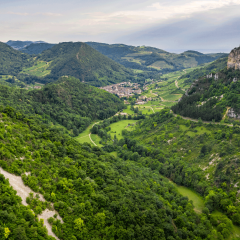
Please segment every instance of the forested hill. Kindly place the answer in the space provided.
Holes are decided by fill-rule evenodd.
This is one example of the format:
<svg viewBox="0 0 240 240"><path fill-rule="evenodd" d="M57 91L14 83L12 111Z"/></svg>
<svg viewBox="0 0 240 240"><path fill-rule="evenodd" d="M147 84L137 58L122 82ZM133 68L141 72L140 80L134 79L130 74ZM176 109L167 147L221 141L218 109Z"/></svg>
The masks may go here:
<svg viewBox="0 0 240 240"><path fill-rule="evenodd" d="M128 68L146 70L155 70L163 72L175 71L180 70L186 68L195 67L201 64L210 62L227 55L223 53L209 54L203 54L199 52L195 51L187 51L180 54L169 53L169 52L157 48L144 46L138 46L138 47L121 44L109 44L94 42L87 42L88 46L89 45L103 54Z"/></svg>
<svg viewBox="0 0 240 240"><path fill-rule="evenodd" d="M21 53L21 52L16 50L4 43L0 42L0 75L15 75L19 73L23 68L24 67L30 67L31 65L31 60L29 55Z"/></svg>
<svg viewBox="0 0 240 240"><path fill-rule="evenodd" d="M214 120L217 121L221 121L228 108L232 108L236 115L240 113L240 70L236 70L231 68L227 69L226 65L226 61L224 58L222 61L218 61L222 64L225 63L225 68L218 72L213 71L211 74L201 77L195 81L183 96L180 101L176 105L172 107L173 112L181 115L197 119L200 118L203 120L210 121ZM204 70L202 74L206 73Z"/></svg>
<svg viewBox="0 0 240 240"><path fill-rule="evenodd" d="M95 86L102 86L112 84L119 82L126 81L130 76L131 71L98 52L86 44L81 42L74 43L70 42L65 43L60 43L45 51L36 59L43 61L51 62L49 69L51 70L51 74L45 78L55 80L61 76L73 76L83 81Z"/></svg>
<svg viewBox="0 0 240 240"><path fill-rule="evenodd" d="M29 206L23 206L20 199L9 185L9 183L1 173L0 176L0 233L1 239L17 240L22 239L53 239L48 236L42 221L37 220L37 216L42 213L44 209L57 210L56 215L48 219L50 226L59 239L68 240L87 240L92 239L111 240L115 239L128 240L144 240L219 239L227 239L233 226L231 221L225 217L216 217L209 215L209 210L206 208L203 214L197 214L188 198L181 195L174 185L160 175L158 171L131 161L124 161L109 154L96 147L92 147L88 144L82 145L69 137L60 133L57 128L50 128L23 115L10 107L0 107L0 165L4 170L22 177L24 183L36 193L44 196L44 201L30 195L26 200ZM222 197L218 194L216 198L222 200L229 200L226 196ZM141 162L148 163L150 159L143 157ZM213 198L210 191L208 203L210 204ZM54 217L59 214L64 223ZM229 201L224 201L224 206L228 206ZM193 181L198 182L198 174Z"/></svg>
<svg viewBox="0 0 240 240"><path fill-rule="evenodd" d="M40 90L36 90L28 91L24 89L14 89L10 87L0 85L0 103L5 106L8 105L14 107L27 115L36 116L40 115L42 121L50 123L51 122L62 125L73 132L74 135L77 135L85 129L90 123L92 121L96 119L105 119L113 115L124 107L123 102L116 96L98 88L80 82L79 80L72 77L62 77L57 81L47 85Z"/></svg>

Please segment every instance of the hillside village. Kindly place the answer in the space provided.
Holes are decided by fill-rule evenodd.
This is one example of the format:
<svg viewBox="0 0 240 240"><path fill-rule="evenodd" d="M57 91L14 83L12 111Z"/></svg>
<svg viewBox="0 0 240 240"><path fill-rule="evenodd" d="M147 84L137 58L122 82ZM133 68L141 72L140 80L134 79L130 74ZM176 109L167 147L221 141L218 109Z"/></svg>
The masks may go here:
<svg viewBox="0 0 240 240"><path fill-rule="evenodd" d="M140 88L138 83L124 82L116 84L115 84L102 87L99 88L109 92L110 93L115 94L121 98L121 97L125 97L129 98L129 97L134 95L135 94L141 94L142 92L142 90Z"/></svg>

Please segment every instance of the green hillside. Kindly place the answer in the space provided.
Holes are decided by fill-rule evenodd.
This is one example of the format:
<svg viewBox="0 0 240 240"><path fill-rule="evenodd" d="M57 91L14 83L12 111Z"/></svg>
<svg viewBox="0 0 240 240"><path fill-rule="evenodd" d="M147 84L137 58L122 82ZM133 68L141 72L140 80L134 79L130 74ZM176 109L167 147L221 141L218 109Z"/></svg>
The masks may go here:
<svg viewBox="0 0 240 240"><path fill-rule="evenodd" d="M123 102L116 96L105 91L80 82L79 80L72 77L64 77L53 83L49 84L39 90L33 90L29 91L24 89L16 89L6 86L0 85L0 101L1 105L9 106L13 106L17 109L28 115L37 117L41 119L45 122L59 124L65 127L75 135L84 130L90 123L92 121L96 119L104 119L113 115L124 107Z"/></svg>
<svg viewBox="0 0 240 240"><path fill-rule="evenodd" d="M195 67L201 64L211 62L221 57L226 56L226 54L219 53L215 54L203 54L199 52L195 51L187 51L180 54L169 53L169 52L157 48L149 47L145 46L137 47L121 44L109 44L93 42L87 42L87 44L108 57L128 68L134 69L158 71L165 73L171 71L176 71L187 68Z"/></svg>
<svg viewBox="0 0 240 240"><path fill-rule="evenodd" d="M42 228L43 220L39 225L30 208L37 217L45 209L51 210L55 209L62 219L64 223L51 216L48 221L52 230L59 239L87 240L92 239L125 239L148 240L213 239L226 239L230 234L233 228L231 221L224 217L219 218L208 215L207 209L205 214L195 213L191 202L180 194L175 186L155 171L133 162L116 158L96 147L92 147L87 144L81 145L69 137L61 134L54 128L50 128L25 116L11 108L7 107L0 110L1 121L0 126L1 138L0 165L4 170L22 177L25 184L31 188L34 192L44 196L45 200L28 196L29 210L22 206L15 194L9 187L8 182L0 174L0 233L1 239L51 239L46 236L46 229ZM214 231L213 224L218 228ZM146 163L149 158L145 158Z"/></svg>

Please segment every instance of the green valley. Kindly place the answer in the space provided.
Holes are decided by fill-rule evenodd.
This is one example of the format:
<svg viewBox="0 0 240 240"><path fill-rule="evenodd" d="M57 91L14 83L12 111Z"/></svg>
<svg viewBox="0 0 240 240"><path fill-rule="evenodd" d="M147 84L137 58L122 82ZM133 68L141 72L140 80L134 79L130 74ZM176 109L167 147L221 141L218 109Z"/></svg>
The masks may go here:
<svg viewBox="0 0 240 240"><path fill-rule="evenodd" d="M30 195L26 200L29 205L28 210L21 205L20 200L9 186L3 174L0 175L1 202L0 209L0 234L6 238L17 239L19 235L31 239L36 236L40 239L52 239L46 236L45 223L41 220L39 225L35 216L40 216L47 208L50 212L54 207L56 216L60 215L62 222L57 218L51 216L48 221L57 239L90 239L94 238L103 239L142 239L142 235L146 239L175 239L179 240L183 237L193 239L196 235L200 239L217 236L208 220L204 217L200 219L194 211L193 206L185 197L181 196L175 187L155 171L129 161L124 161L109 154L96 147L92 147L88 144L81 145L67 135L63 135L55 128L50 128L40 122L29 119L11 107L1 108L1 122L0 126L2 135L0 142L2 145L0 165L5 171L22 177L24 183L32 189L37 195ZM220 231L227 237L228 231L232 228L231 224ZM11 207L11 201L15 200L18 207ZM19 221L19 214L25 214ZM43 195L44 199L39 200L39 195ZM10 193L13 198L8 198Z"/></svg>

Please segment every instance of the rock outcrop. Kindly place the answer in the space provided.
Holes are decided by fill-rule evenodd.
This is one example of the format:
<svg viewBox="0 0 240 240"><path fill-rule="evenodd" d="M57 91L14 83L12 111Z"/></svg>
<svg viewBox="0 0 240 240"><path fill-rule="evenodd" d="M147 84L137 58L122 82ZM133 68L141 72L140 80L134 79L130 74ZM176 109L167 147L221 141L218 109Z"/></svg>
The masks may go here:
<svg viewBox="0 0 240 240"><path fill-rule="evenodd" d="M234 68L236 71L236 69L240 69L240 48L236 48L234 49L230 52L230 53L228 57L228 60L227 65L228 69L230 68Z"/></svg>
<svg viewBox="0 0 240 240"><path fill-rule="evenodd" d="M233 109L232 107L230 110L229 108L227 115L232 118L236 118L240 119L240 114L236 113Z"/></svg>

